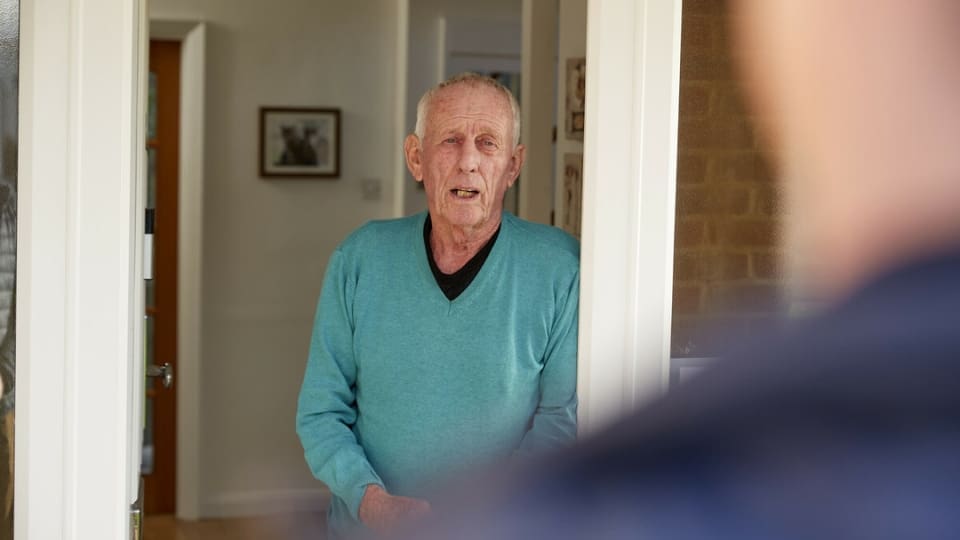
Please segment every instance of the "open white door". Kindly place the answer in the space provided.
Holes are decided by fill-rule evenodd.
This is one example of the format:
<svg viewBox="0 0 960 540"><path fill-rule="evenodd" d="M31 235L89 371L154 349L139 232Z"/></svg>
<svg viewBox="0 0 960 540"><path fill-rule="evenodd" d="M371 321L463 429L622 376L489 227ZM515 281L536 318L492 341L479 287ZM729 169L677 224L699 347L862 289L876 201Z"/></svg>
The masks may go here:
<svg viewBox="0 0 960 540"><path fill-rule="evenodd" d="M23 0L21 5L19 179L18 297L17 301L18 387L16 438L16 539L46 538L116 540L130 538L130 507L137 497L143 382L142 330L143 294L142 269L144 116L143 97L145 0Z"/></svg>

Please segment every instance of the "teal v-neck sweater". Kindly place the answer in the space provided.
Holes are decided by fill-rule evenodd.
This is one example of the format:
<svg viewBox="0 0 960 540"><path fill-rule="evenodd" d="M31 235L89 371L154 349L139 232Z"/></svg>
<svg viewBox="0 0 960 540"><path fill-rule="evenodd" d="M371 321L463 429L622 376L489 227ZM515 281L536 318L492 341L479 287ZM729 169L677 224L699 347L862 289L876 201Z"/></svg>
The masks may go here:
<svg viewBox="0 0 960 540"><path fill-rule="evenodd" d="M335 531L355 526L360 501L368 484L379 484L395 495L424 496L428 484L465 468L571 442L575 438L577 321L579 276L578 243L557 228L527 222L504 212L499 236L475 280L452 302L444 296L431 272L423 240L424 213L407 218L368 223L349 236L332 255L324 278L297 415L297 429L312 473L329 487L333 495L330 523Z"/></svg>

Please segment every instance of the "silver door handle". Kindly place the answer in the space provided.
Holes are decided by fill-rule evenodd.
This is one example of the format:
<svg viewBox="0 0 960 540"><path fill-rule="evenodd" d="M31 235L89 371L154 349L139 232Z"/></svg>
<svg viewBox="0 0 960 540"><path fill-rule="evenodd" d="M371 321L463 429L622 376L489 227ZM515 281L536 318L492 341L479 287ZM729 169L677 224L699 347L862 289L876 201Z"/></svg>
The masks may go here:
<svg viewBox="0 0 960 540"><path fill-rule="evenodd" d="M172 367L168 362L161 365L151 365L147 366L146 373L147 377L159 377L164 388L169 388L172 386L174 377Z"/></svg>

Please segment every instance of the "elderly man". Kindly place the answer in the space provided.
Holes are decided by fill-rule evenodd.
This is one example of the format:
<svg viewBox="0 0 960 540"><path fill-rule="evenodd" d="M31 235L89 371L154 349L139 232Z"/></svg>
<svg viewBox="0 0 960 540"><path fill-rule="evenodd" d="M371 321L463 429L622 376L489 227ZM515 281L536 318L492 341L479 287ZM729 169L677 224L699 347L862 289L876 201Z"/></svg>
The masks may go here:
<svg viewBox="0 0 960 540"><path fill-rule="evenodd" d="M459 518L438 508L435 517L446 521L410 537L418 539L777 539L935 539L960 537L960 466L960 55L960 4L954 0L740 0L734 19L754 105L770 122L772 140L791 175L786 179L792 249L803 249L807 283L829 306L810 320L796 321L784 335L764 339L536 472L510 479L499 494L459 506Z"/></svg>
<svg viewBox="0 0 960 540"><path fill-rule="evenodd" d="M325 275L297 414L297 429L313 474L330 487L333 497L328 520L334 535L355 529L358 522L378 531L388 530L398 522L430 510L424 498L428 485L468 467L567 444L575 438L578 274L578 243L559 229L523 221L502 210L504 193L518 178L526 149L519 143L519 107L509 91L492 79L468 73L448 80L425 94L418 105L416 131L403 142L408 169L426 191L429 211L407 218L369 223L352 234L332 255Z"/></svg>

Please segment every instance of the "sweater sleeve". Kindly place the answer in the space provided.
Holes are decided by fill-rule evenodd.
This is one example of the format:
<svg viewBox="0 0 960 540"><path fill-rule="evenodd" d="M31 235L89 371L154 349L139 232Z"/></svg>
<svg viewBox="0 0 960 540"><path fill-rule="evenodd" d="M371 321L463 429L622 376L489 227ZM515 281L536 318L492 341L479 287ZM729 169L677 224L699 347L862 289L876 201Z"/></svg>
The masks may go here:
<svg viewBox="0 0 960 540"><path fill-rule="evenodd" d="M576 391L579 283L579 276L577 272L560 300L546 350L544 362L540 377L540 400L533 417L531 427L523 437L517 455L523 456L540 451L563 447L572 443L576 437L576 423L577 401Z"/></svg>
<svg viewBox="0 0 960 540"><path fill-rule="evenodd" d="M355 396L357 370L353 350L352 298L354 281L344 267L344 256L338 248L330 259L317 309L305 374L299 398L296 424L307 462L315 477L326 484L333 494L345 502L354 519L358 519L359 506L367 485L383 483L367 459L352 430L358 414Z"/></svg>

